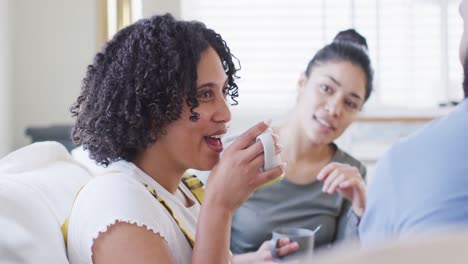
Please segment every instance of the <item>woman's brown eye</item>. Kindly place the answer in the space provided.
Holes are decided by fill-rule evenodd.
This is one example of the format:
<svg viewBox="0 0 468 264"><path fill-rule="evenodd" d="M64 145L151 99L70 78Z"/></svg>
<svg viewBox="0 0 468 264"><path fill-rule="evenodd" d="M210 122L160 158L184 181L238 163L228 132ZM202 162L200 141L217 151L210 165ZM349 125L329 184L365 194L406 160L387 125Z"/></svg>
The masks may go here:
<svg viewBox="0 0 468 264"><path fill-rule="evenodd" d="M211 97L211 91L205 91L201 93L197 96L200 98L207 98Z"/></svg>
<svg viewBox="0 0 468 264"><path fill-rule="evenodd" d="M328 92L332 89L327 85L321 85L321 89L325 92Z"/></svg>
<svg viewBox="0 0 468 264"><path fill-rule="evenodd" d="M351 101L345 101L345 104L349 107L355 109L357 109L357 104Z"/></svg>

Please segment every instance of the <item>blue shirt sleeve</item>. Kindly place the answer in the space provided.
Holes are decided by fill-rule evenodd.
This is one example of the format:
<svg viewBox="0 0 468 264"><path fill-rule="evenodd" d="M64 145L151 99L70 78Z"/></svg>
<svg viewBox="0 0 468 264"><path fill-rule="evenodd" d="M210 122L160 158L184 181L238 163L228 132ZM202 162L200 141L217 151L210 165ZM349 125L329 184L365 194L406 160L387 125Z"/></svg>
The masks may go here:
<svg viewBox="0 0 468 264"><path fill-rule="evenodd" d="M397 204L397 195L395 192L394 177L397 177L392 172L391 160L392 150L391 150L385 154L383 158L379 160L372 174L368 179L367 198L366 210L361 220L359 227L359 235L361 242L364 247L369 246L379 241L391 238L394 234L393 233L395 223L394 214Z"/></svg>

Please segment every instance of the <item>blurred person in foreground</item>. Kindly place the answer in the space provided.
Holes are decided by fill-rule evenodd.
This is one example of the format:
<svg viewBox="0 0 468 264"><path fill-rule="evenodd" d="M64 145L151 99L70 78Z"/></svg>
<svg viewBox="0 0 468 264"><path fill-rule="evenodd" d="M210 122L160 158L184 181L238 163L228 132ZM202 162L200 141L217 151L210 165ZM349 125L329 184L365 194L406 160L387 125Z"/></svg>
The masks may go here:
<svg viewBox="0 0 468 264"><path fill-rule="evenodd" d="M391 148L378 163L368 187L367 199L367 207L359 228L362 243L366 246L370 246L376 242L405 236L410 234L440 231L447 229L468 227L468 99L468 60L467 56L468 48L468 0L463 0L460 5L460 13L464 23L464 31L460 45L460 61L463 65L464 71L464 79L463 86L465 99L447 115L432 122L419 131L395 144Z"/></svg>

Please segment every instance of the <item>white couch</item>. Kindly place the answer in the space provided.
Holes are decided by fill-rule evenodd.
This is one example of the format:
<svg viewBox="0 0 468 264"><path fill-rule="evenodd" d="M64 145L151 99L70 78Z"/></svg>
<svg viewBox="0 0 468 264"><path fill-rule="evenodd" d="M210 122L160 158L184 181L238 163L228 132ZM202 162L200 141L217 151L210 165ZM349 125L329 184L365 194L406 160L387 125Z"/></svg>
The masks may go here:
<svg viewBox="0 0 468 264"><path fill-rule="evenodd" d="M64 146L56 142L41 142L32 144L11 153L0 161L0 225L1 229L0 244L0 263L68 263L63 239L60 227L70 212L76 194L86 182L90 180L92 175L87 168L73 158Z"/></svg>

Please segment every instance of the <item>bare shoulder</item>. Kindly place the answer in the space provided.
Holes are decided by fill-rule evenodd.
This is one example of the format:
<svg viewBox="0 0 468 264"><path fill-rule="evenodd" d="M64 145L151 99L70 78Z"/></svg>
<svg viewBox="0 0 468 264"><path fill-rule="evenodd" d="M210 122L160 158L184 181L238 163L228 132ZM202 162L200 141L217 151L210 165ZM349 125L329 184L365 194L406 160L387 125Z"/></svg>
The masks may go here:
<svg viewBox="0 0 468 264"><path fill-rule="evenodd" d="M125 222L117 222L112 225L104 232L100 233L94 242L92 248L92 255L93 263L155 263L155 260L160 263L175 263L171 254L169 246L167 242L164 238L145 227Z"/></svg>

